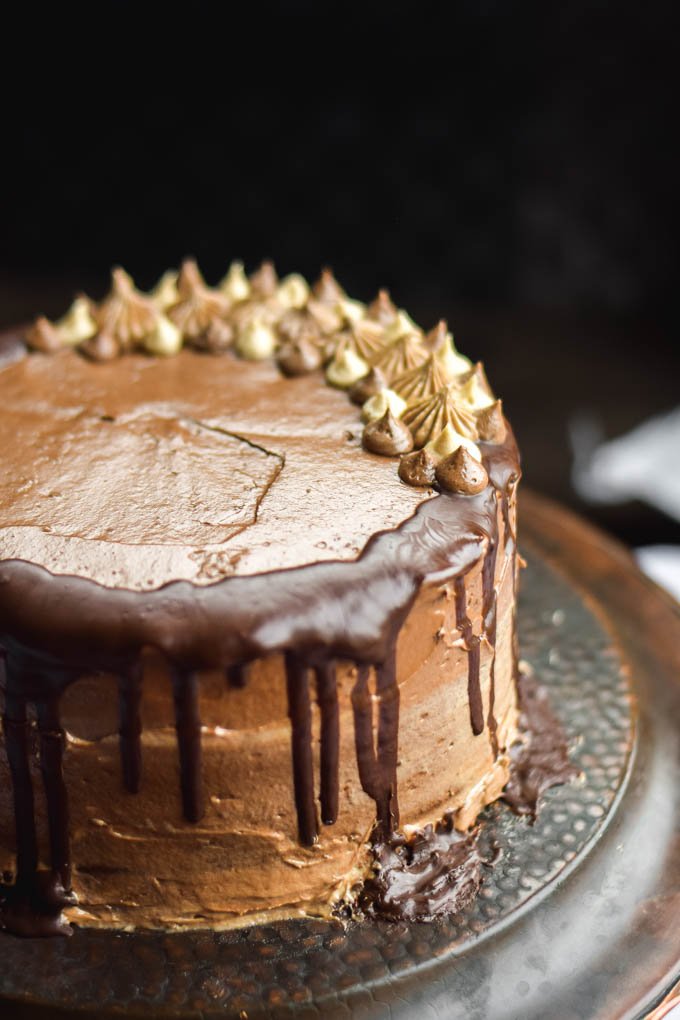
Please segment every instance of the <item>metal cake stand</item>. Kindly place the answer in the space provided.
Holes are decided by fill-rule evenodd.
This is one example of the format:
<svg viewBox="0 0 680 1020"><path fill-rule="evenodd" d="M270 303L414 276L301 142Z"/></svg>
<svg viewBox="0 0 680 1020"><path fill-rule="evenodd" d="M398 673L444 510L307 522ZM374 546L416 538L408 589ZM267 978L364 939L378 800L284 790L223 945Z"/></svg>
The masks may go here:
<svg viewBox="0 0 680 1020"><path fill-rule="evenodd" d="M293 921L235 932L149 933L119 934L78 929L72 937L30 941L0 935L0 1018L45 1020L49 1017L278 1018L389 1018L393 1020L622 1020L645 1016L680 976L680 608L637 571L625 550L554 504L522 493L521 543L528 565L522 580L520 635L522 653L550 693L552 706L564 725L582 779L546 793L539 819L532 825L499 803L485 811L481 840L489 855L498 855L473 906L444 922L401 924L371 922L348 927L313 921Z"/></svg>

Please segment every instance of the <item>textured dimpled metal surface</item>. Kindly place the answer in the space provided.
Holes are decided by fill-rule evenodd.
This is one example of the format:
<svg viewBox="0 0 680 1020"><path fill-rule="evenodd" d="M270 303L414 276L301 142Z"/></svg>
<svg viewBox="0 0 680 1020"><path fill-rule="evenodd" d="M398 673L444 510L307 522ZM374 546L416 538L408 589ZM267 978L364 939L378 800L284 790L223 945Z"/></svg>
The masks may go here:
<svg viewBox="0 0 680 1020"><path fill-rule="evenodd" d="M380 1015L381 989L447 955L464 958L466 946L490 933L528 902L548 894L554 881L586 854L612 816L629 774L634 747L635 714L625 669L597 615L567 582L528 548L528 566L522 577L519 617L521 655L549 691L552 706L567 732L573 762L582 772L581 778L569 785L547 791L536 823L514 816L502 802L485 810L480 843L486 858L496 862L486 870L478 899L464 912L443 922L402 924L369 922L344 928L318 921L295 921L225 933L198 932L178 934L76 931L73 937L38 942L1 936L0 996L31 1003L40 1017L40 1003L87 1011L101 1017L122 1009L127 1015L263 1017L293 1012L299 1017ZM449 980L465 982L475 978L462 966Z"/></svg>

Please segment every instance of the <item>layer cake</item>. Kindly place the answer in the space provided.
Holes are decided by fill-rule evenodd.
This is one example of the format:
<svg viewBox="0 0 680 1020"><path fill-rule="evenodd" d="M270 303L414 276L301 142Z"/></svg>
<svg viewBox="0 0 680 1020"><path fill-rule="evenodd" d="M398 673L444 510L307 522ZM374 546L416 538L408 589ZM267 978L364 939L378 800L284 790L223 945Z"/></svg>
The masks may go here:
<svg viewBox="0 0 680 1020"><path fill-rule="evenodd" d="M192 261L146 296L121 269L114 271L111 293L98 305L81 295L59 323L39 319L23 336L6 334L1 346L0 621L4 745L0 754L0 925L21 935L70 931L69 923L118 929L224 927L293 916L355 915L381 909L390 916L430 916L456 907L456 882L420 882L417 897L386 888L369 905L366 892L380 875L381 848L395 847L407 873L414 841L431 841L433 860L456 850L484 806L498 797L508 779L509 747L517 736L516 639L516 490L520 465L512 434L482 370L457 352L445 322L425 333L382 292L368 307L347 297L328 270L311 289L299 275L279 279L269 263L248 278L236 263L218 287L208 287Z"/></svg>

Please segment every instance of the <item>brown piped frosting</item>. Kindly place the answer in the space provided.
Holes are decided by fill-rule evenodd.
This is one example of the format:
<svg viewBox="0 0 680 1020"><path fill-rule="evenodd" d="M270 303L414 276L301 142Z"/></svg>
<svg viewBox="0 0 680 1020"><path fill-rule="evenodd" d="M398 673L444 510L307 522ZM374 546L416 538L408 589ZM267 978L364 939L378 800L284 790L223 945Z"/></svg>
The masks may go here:
<svg viewBox="0 0 680 1020"><path fill-rule="evenodd" d="M360 406L373 397L377 395L388 386L387 380L383 373L378 368L372 367L368 373L357 381L349 390L349 396L353 403Z"/></svg>
<svg viewBox="0 0 680 1020"><path fill-rule="evenodd" d="M435 473L436 463L427 450L421 449L404 456L400 459L398 473L401 480L410 485L417 486L432 486L435 481Z"/></svg>
<svg viewBox="0 0 680 1020"><path fill-rule="evenodd" d="M281 344L295 344L303 341L321 347L322 343L322 332L318 321L307 307L287 309L277 323L277 331Z"/></svg>
<svg viewBox="0 0 680 1020"><path fill-rule="evenodd" d="M108 332L98 332L95 336L83 342L80 346L80 351L85 357L94 362L98 362L102 363L113 360L121 356L122 350L122 345L114 335Z"/></svg>
<svg viewBox="0 0 680 1020"><path fill-rule="evenodd" d="M296 341L288 341L279 348L277 355L277 364L285 376L297 376L307 374L321 367L323 359L321 350L318 346L301 337Z"/></svg>
<svg viewBox="0 0 680 1020"><path fill-rule="evenodd" d="M363 447L370 452L386 456L395 456L402 453L407 453L413 449L413 438L409 429L403 422L393 416L389 408L381 418L369 423L363 430Z"/></svg>
<svg viewBox="0 0 680 1020"><path fill-rule="evenodd" d="M488 475L482 463L473 457L465 446L460 446L455 452L441 460L436 466L436 480L442 488L450 492L455 492L465 495L474 495L485 489L489 483Z"/></svg>
<svg viewBox="0 0 680 1020"><path fill-rule="evenodd" d="M507 433L507 427L502 410L502 402L497 399L493 404L479 412L477 416L477 427L479 438L490 443L501 443L505 440Z"/></svg>
<svg viewBox="0 0 680 1020"><path fill-rule="evenodd" d="M225 319L216 318L211 320L206 328L193 338L192 343L195 348L213 354L222 354L233 346L235 338L235 330L232 324Z"/></svg>
<svg viewBox="0 0 680 1020"><path fill-rule="evenodd" d="M64 344L57 327L44 316L39 316L25 334L25 340L30 349L43 353L54 353L62 348Z"/></svg>
<svg viewBox="0 0 680 1020"><path fill-rule="evenodd" d="M252 296L258 299L266 299L275 297L279 283L279 278L273 263L269 260L264 260L259 267L249 278L251 293Z"/></svg>

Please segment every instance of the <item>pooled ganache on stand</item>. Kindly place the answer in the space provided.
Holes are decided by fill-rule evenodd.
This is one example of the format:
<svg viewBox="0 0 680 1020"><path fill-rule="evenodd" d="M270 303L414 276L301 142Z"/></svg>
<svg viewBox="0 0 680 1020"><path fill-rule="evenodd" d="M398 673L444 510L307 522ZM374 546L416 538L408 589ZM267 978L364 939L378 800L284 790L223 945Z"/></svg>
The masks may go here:
<svg viewBox="0 0 680 1020"><path fill-rule="evenodd" d="M70 931L69 923L122 929L220 927L380 905L381 860L392 875L417 863L384 909L388 916L417 916L460 906L461 896L426 890L424 861L457 863L481 808L500 796L509 776L509 748L519 733L516 667L516 487L520 472L515 440L482 370L458 353L444 322L426 334L382 292L368 307L348 298L328 270L312 288L297 274L280 280L268 262L249 278L237 262L217 288L208 287L190 260L147 295L120 269L114 269L111 292L99 306L81 295L60 322L39 318L23 337L4 336L0 366L0 432L5 466L0 481L0 644L4 650L4 752L0 757L0 926L22 935ZM476 883L467 876L458 886L466 896ZM403 890L418 889L420 908Z"/></svg>

